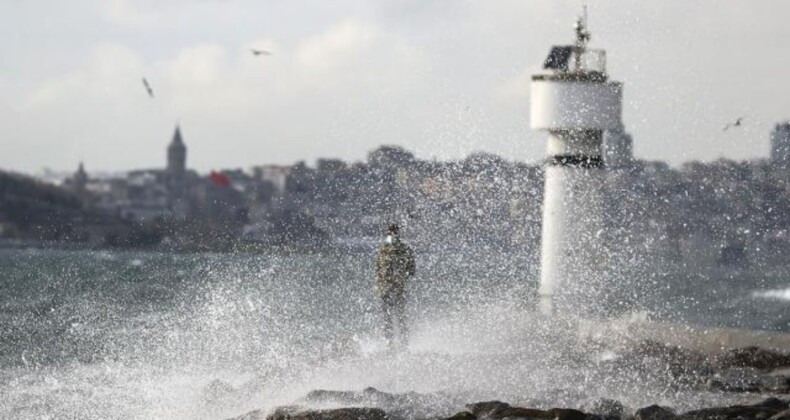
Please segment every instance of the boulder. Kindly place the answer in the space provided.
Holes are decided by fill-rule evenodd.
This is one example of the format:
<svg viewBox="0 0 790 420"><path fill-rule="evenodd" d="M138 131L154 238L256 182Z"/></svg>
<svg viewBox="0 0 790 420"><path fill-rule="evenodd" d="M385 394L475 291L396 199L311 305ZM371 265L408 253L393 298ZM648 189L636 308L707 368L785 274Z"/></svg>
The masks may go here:
<svg viewBox="0 0 790 420"><path fill-rule="evenodd" d="M443 420L475 420L477 419L474 414L473 414L468 411L461 411L463 412L456 413L456 414L445 419Z"/></svg>
<svg viewBox="0 0 790 420"><path fill-rule="evenodd" d="M486 417L495 412L500 412L505 409L510 408L509 404L499 401L487 401L485 402L479 402L466 405L466 409L472 414L476 417Z"/></svg>
<svg viewBox="0 0 790 420"><path fill-rule="evenodd" d="M589 413L607 418L621 418L624 413L624 407L619 401L605 398L599 398L588 404L583 407L583 410Z"/></svg>
<svg viewBox="0 0 790 420"><path fill-rule="evenodd" d="M356 392L350 391L322 390L312 390L304 398L305 401L312 403L334 403L350 405L361 403L364 398L362 394Z"/></svg>
<svg viewBox="0 0 790 420"><path fill-rule="evenodd" d="M226 420L263 420L267 419L265 413L261 410L256 410L249 412L240 416L228 419Z"/></svg>
<svg viewBox="0 0 790 420"><path fill-rule="evenodd" d="M697 351L650 340L646 340L635 346L621 356L616 362L619 369L639 371L653 375L666 375L667 379L671 380L670 384L681 386L696 383L700 377L705 377L713 373L713 369L706 355Z"/></svg>
<svg viewBox="0 0 790 420"><path fill-rule="evenodd" d="M668 408L656 405L652 405L647 407L642 408L636 411L634 415L634 420L670 420L675 418L676 414L672 410Z"/></svg>
<svg viewBox="0 0 790 420"><path fill-rule="evenodd" d="M759 369L775 369L785 367L790 367L790 354L782 353L753 346L743 348L733 349L722 354L716 358L717 365L722 368L739 367L751 367Z"/></svg>
<svg viewBox="0 0 790 420"><path fill-rule="evenodd" d="M705 383L709 389L716 391L739 393L749 392L754 393L759 392L761 388L760 383L760 371L753 368L732 368L717 373L706 379Z"/></svg>
<svg viewBox="0 0 790 420"><path fill-rule="evenodd" d="M777 410L784 410L790 408L790 402L773 397L764 400L752 406L757 407L764 407Z"/></svg>
<svg viewBox="0 0 790 420"><path fill-rule="evenodd" d="M766 375L761 377L761 379L759 383L761 392L765 392L781 394L790 394L790 376L780 375Z"/></svg>
<svg viewBox="0 0 790 420"><path fill-rule="evenodd" d="M399 393L386 393L370 387L361 392L349 391L317 390L311 392L301 401L307 405L321 405L360 406L380 408L389 414L393 418L442 418L457 409L459 402L438 394L420 394L415 392Z"/></svg>
<svg viewBox="0 0 790 420"><path fill-rule="evenodd" d="M266 420L388 420L387 414L382 410L378 408L362 407L351 407L334 409L314 410L304 409L296 407L279 407L266 417Z"/></svg>
<svg viewBox="0 0 790 420"><path fill-rule="evenodd" d="M780 412L769 418L769 420L790 420L790 410L785 410Z"/></svg>
<svg viewBox="0 0 790 420"><path fill-rule="evenodd" d="M678 420L731 420L754 419L767 419L777 413L770 410L746 406L732 406L730 407L715 407L696 410L678 416Z"/></svg>
<svg viewBox="0 0 790 420"><path fill-rule="evenodd" d="M680 419L687 420L737 420L746 419L767 420L788 408L788 402L774 398L770 398L757 404L745 406L746 405L738 405L727 407L714 407L691 411L677 417Z"/></svg>
<svg viewBox="0 0 790 420"><path fill-rule="evenodd" d="M790 393L790 377L784 375L770 374L766 374L759 370L754 368L732 368L718 373L706 380L706 384L711 390L742 393L746 392L753 393L763 393L786 394Z"/></svg>
<svg viewBox="0 0 790 420"><path fill-rule="evenodd" d="M502 419L534 419L579 420L584 420L589 416L579 410L555 408L548 410L543 410L510 406L509 404L498 401L488 401L469 404L466 407L477 419L489 419L493 420Z"/></svg>
<svg viewBox="0 0 790 420"><path fill-rule="evenodd" d="M585 420L589 415L581 411L573 409L557 408L553 408L547 411L554 416L552 417L559 420Z"/></svg>

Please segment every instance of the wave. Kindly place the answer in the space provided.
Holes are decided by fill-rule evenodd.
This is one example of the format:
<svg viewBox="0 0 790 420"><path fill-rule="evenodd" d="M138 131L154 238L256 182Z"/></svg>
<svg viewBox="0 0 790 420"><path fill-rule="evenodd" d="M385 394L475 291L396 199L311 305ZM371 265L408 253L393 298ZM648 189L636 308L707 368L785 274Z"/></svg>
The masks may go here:
<svg viewBox="0 0 790 420"><path fill-rule="evenodd" d="M781 300L786 301L790 301L790 287L783 289L777 289L760 291L756 291L752 292L752 296L759 298Z"/></svg>

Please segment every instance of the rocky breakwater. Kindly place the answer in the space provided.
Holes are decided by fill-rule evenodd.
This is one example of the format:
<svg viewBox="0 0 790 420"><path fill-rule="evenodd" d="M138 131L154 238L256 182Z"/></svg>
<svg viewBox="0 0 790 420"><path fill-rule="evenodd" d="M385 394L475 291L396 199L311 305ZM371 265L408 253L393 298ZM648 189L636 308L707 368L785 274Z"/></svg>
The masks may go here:
<svg viewBox="0 0 790 420"><path fill-rule="evenodd" d="M790 420L790 399L769 398L755 404L705 408L678 414L670 408L655 405L637 409L633 412L626 412L622 405L615 401L609 400L582 410L566 408L556 408L544 409L512 406L508 403L497 401L480 402L466 405L465 409L450 416L415 417L411 415L403 416L403 408L388 412L381 408L365 406L315 409L298 406L279 407L270 413L256 410L228 420L401 420L414 419L451 420L652 420ZM347 392L342 393L353 396L355 400L365 399L366 394L376 393L378 398L389 398L396 400L402 397L395 394L389 394L370 389L358 394Z"/></svg>
<svg viewBox="0 0 790 420"><path fill-rule="evenodd" d="M715 407L703 406L678 412L675 408L656 405L641 407L630 407L618 401L601 397L593 389L588 396L570 384L568 388L551 391L541 397L507 396L515 405L499 401L489 401L467 404L469 396L440 392L427 394L413 393L389 393L370 388L360 391L315 390L291 405L276 408L270 411L256 410L228 420L521 420L734 420L739 419L770 420L790 420L790 354L754 347L731 349L712 355L685 348L649 341L645 341L602 364L597 374L604 376L659 375L668 379L666 385L682 392L698 392L720 396L716 399L725 403ZM555 405L563 405L572 408L550 408ZM661 390L656 390L657 401Z"/></svg>

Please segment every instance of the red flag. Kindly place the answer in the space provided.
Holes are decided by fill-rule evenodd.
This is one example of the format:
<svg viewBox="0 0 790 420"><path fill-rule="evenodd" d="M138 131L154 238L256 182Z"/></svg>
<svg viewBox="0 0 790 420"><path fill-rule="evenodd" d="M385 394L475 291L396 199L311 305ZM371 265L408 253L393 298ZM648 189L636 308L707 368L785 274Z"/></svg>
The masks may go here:
<svg viewBox="0 0 790 420"><path fill-rule="evenodd" d="M226 187L231 185L230 178L225 174L221 172L212 171L209 176L209 180L215 185L222 186Z"/></svg>

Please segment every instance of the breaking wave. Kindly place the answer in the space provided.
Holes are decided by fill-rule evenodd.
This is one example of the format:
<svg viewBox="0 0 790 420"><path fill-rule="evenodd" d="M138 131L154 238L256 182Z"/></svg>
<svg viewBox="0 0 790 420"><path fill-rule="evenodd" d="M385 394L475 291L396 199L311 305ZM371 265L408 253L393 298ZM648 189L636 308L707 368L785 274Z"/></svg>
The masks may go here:
<svg viewBox="0 0 790 420"><path fill-rule="evenodd" d="M754 291L751 296L758 298L778 300L785 301L790 301L790 287L782 289L776 289L760 291Z"/></svg>

